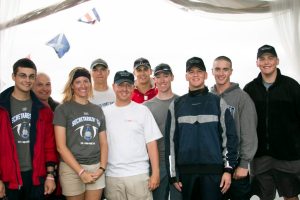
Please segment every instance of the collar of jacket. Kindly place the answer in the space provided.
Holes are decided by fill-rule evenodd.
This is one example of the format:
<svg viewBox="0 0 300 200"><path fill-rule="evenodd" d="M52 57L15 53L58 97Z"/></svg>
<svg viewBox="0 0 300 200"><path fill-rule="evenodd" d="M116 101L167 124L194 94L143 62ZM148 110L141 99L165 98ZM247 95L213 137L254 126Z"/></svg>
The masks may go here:
<svg viewBox="0 0 300 200"><path fill-rule="evenodd" d="M192 91L190 89L188 93L191 97L192 96L204 95L208 93L208 88L205 86L206 87L196 90Z"/></svg>
<svg viewBox="0 0 300 200"><path fill-rule="evenodd" d="M279 68L277 68L277 75L274 83L272 84L270 88L271 88L277 85L280 81L282 76L281 72ZM258 76L255 80L255 82L260 85L263 85L263 79L261 74L260 72Z"/></svg>
<svg viewBox="0 0 300 200"><path fill-rule="evenodd" d="M1 106L6 109L10 114L10 98L14 90L14 86L12 86L4 90L0 95L0 106ZM31 91L30 90L30 94L33 104L33 106L38 109L45 107L45 105L41 102L38 99L35 94Z"/></svg>

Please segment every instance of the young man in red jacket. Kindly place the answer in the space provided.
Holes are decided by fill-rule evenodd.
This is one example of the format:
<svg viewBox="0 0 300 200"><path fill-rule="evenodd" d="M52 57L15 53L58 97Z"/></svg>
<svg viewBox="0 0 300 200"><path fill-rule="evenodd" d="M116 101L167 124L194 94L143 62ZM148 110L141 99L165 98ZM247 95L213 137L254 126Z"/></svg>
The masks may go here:
<svg viewBox="0 0 300 200"><path fill-rule="evenodd" d="M134 70L133 72L136 79L135 80L135 87L133 91L131 99L137 103L142 103L151 99L155 96L157 95L158 91L151 77L152 71L150 64L148 60L144 58L139 58L134 61Z"/></svg>
<svg viewBox="0 0 300 200"><path fill-rule="evenodd" d="M13 66L13 71L12 78L16 84L7 89L0 94L0 128L0 198L6 196L11 200L25 200L44 199L46 195L52 193L56 186L54 180L54 167L57 161L57 156L52 122L53 118L53 114L50 108L41 103L31 90L36 77L36 66L31 60L24 58L17 61Z"/></svg>

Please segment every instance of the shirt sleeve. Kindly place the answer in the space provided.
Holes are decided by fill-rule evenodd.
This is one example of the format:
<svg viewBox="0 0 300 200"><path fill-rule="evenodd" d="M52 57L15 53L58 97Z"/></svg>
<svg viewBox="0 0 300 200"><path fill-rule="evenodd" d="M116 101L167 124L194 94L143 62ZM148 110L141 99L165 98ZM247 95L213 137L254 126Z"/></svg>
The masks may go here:
<svg viewBox="0 0 300 200"><path fill-rule="evenodd" d="M145 111L145 119L144 123L145 125L144 130L146 143L153 142L151 141L157 140L161 138L162 138L162 134L150 110L145 106L144 105Z"/></svg>
<svg viewBox="0 0 300 200"><path fill-rule="evenodd" d="M67 121L65 111L64 107L65 108L64 104L63 104L61 105L60 105L56 108L54 113L53 124L56 125L64 127L67 127Z"/></svg>

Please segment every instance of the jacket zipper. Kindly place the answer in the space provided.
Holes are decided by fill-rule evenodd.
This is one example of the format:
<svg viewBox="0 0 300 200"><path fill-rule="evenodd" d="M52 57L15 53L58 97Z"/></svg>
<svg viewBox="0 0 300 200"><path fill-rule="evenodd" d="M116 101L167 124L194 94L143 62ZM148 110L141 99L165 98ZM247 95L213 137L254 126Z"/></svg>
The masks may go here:
<svg viewBox="0 0 300 200"><path fill-rule="evenodd" d="M18 162L14 159L13 158L14 165L16 176L17 181L18 185L18 190L20 190L22 186L20 183L20 181L18 177L18 172L16 168L17 164L15 163ZM14 144L11 144L11 149L12 147L13 156L15 153ZM13 140L11 140L11 143L14 143L14 137L12 134Z"/></svg>
<svg viewBox="0 0 300 200"><path fill-rule="evenodd" d="M266 143L266 147L269 152L270 147L269 142L269 127L268 129L269 121L269 90L267 90L266 93L266 141L267 139Z"/></svg>

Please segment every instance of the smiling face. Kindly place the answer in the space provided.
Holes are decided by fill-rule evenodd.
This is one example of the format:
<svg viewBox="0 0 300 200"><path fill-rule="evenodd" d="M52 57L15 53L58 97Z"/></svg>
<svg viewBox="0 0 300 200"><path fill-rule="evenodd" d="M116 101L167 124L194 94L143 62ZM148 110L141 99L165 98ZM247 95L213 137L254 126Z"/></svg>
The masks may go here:
<svg viewBox="0 0 300 200"><path fill-rule="evenodd" d="M126 105L130 103L131 101L131 97L134 87L134 85L127 82L123 82L119 84L113 84L113 89L116 95L116 104L119 105Z"/></svg>
<svg viewBox="0 0 300 200"><path fill-rule="evenodd" d="M137 84L145 85L147 84L151 84L151 81L150 76L152 73L152 71L150 67L144 66L140 66L134 69L134 74L136 78Z"/></svg>
<svg viewBox="0 0 300 200"><path fill-rule="evenodd" d="M170 91L171 91L171 82L173 81L174 77L172 74L173 73L164 73L162 72L155 75L154 80L157 88L160 94L161 93L166 93Z"/></svg>
<svg viewBox="0 0 300 200"><path fill-rule="evenodd" d="M213 66L212 73L215 79L216 83L216 85L220 86L229 85L230 85L230 77L232 73L232 68L230 62L223 60L216 60L215 62L214 60Z"/></svg>
<svg viewBox="0 0 300 200"><path fill-rule="evenodd" d="M36 78L36 70L32 69L33 68L18 67L16 74L12 74L12 79L14 80L15 84L15 89L14 87L15 92L28 93L29 93L32 88L33 85Z"/></svg>
<svg viewBox="0 0 300 200"><path fill-rule="evenodd" d="M192 91L200 89L205 87L205 81L207 78L207 72L205 71L203 71L197 67L191 67L186 73L186 79L189 83L189 89Z"/></svg>
<svg viewBox="0 0 300 200"><path fill-rule="evenodd" d="M75 100L78 99L87 99L89 98L89 94L91 86L91 82L90 81L87 77L83 76L80 76L74 80L71 87L73 91Z"/></svg>
<svg viewBox="0 0 300 200"><path fill-rule="evenodd" d="M45 74L38 74L36 78L36 80L34 84L32 89L33 91L36 95L41 101L48 101L48 99L50 96L52 91L51 88L51 82L49 76L48 76Z"/></svg>
<svg viewBox="0 0 300 200"><path fill-rule="evenodd" d="M270 53L265 53L258 57L258 58L256 62L257 66L260 70L263 76L265 76L269 77L275 75L276 77L277 67L278 63L279 65L279 61L278 57L277 57Z"/></svg>

